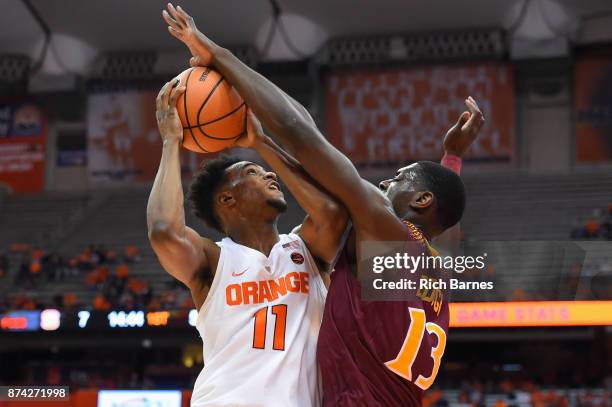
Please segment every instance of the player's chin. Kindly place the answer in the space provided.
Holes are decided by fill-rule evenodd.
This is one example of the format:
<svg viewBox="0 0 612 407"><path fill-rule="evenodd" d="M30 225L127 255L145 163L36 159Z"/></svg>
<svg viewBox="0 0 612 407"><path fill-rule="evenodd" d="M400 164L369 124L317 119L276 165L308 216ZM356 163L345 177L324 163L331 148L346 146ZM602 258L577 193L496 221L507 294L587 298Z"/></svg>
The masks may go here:
<svg viewBox="0 0 612 407"><path fill-rule="evenodd" d="M287 209L287 203L282 192L279 191L280 196L270 197L267 199L267 203L271 206L276 209L280 212L285 212Z"/></svg>

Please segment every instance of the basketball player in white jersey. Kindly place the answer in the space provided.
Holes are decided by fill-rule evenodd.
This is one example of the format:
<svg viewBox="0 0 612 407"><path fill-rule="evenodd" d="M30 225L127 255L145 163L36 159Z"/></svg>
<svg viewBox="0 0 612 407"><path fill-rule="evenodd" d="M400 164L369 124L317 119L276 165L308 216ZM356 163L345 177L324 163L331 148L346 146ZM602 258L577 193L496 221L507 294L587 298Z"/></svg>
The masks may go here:
<svg viewBox="0 0 612 407"><path fill-rule="evenodd" d="M298 232L282 235L277 232L277 220L287 206L275 174L253 163L225 157L205 162L192 181L189 197L197 216L227 236L220 242L213 242L185 225L183 192L181 184L179 154L183 130L175 107L177 98L185 90L173 80L163 87L158 95L156 116L163 143L161 162L149 199L147 210L148 233L151 244L164 270L188 286L199 313L196 326L203 340L204 368L196 380L190 406L264 406L268 407L317 406L321 404L316 357L316 344L324 307L326 288L314 260L331 263L337 254L347 221L347 214L328 194L315 186L294 160L265 136L258 121L251 112L248 116L248 135L239 144L254 149L279 174L307 215Z"/></svg>

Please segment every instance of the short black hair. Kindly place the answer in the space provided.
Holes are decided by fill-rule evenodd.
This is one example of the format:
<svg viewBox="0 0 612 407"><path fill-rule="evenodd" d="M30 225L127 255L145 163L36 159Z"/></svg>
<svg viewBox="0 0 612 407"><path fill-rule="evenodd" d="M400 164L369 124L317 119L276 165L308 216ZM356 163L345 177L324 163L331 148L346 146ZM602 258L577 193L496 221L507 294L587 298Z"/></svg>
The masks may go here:
<svg viewBox="0 0 612 407"><path fill-rule="evenodd" d="M460 177L453 171L437 163L430 161L418 161L418 175L423 187L433 193L436 199L438 216L438 220L443 228L446 229L451 227L460 221L464 211L466 202L466 196L464 184Z"/></svg>
<svg viewBox="0 0 612 407"><path fill-rule="evenodd" d="M203 161L199 169L194 175L189 188L188 199L196 216L201 219L209 226L222 233L223 233L221 222L215 210L215 194L226 179L226 169L233 165L241 160L236 157L222 155L214 159Z"/></svg>

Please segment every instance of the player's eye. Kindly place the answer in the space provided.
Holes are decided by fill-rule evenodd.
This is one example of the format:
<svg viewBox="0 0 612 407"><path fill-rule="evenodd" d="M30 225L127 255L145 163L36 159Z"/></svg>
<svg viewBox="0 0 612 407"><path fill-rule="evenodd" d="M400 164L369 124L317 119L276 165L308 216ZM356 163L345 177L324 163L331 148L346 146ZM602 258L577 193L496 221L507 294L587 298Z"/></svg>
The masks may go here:
<svg viewBox="0 0 612 407"><path fill-rule="evenodd" d="M247 169L247 174L250 175L256 175L257 173L258 172L254 169L252 168L248 170Z"/></svg>

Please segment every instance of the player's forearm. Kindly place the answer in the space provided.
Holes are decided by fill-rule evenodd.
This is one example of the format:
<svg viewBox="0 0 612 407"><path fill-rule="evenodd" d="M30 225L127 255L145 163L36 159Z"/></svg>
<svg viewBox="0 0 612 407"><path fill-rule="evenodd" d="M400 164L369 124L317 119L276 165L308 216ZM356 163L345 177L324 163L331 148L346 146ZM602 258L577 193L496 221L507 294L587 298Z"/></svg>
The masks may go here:
<svg viewBox="0 0 612 407"><path fill-rule="evenodd" d="M159 167L148 202L147 209L147 222L149 235L160 232L167 233L183 234L185 228L184 199L181 181L180 160L179 161L180 147L179 140L166 140L163 144L162 155Z"/></svg>
<svg viewBox="0 0 612 407"><path fill-rule="evenodd" d="M438 249L448 252L451 254L456 254L459 249L461 238L460 224L458 223L446 230L435 239L435 244ZM446 151L440 163L440 164L445 167L460 175L462 160L461 156Z"/></svg>

